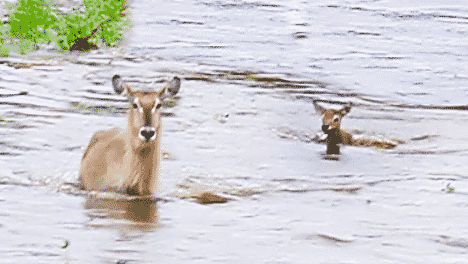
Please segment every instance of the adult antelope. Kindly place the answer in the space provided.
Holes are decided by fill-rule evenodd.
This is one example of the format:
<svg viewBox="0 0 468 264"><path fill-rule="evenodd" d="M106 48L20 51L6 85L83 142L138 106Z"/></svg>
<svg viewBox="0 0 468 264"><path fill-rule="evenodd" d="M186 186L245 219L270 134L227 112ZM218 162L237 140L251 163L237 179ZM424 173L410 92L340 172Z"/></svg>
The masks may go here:
<svg viewBox="0 0 468 264"><path fill-rule="evenodd" d="M131 103L128 113L128 127L124 129L115 128L108 130L102 130L95 132L82 158L80 173L80 180L82 189L90 190L123 192L132 195L152 195L157 187L160 160L161 116L159 109L162 105L162 99L168 94L176 94L180 87L180 79L175 77L160 89L135 90L124 82L118 74L112 77L112 83L115 93L127 95Z"/></svg>

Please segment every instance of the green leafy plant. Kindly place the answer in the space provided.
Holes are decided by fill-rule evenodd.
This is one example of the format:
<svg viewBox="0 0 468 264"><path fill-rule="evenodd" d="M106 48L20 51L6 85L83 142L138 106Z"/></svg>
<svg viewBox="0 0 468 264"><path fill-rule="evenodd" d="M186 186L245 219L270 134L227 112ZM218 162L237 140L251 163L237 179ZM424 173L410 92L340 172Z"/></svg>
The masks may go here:
<svg viewBox="0 0 468 264"><path fill-rule="evenodd" d="M115 46L123 37L123 33L132 26L128 17L126 0L84 0L82 6L78 7L67 13L61 13L58 9L57 4L51 1L41 0L18 0L16 4L10 4L5 8L10 9L8 21L2 27L0 31L1 35L0 40L0 56L5 54L8 55L9 50L6 46L13 46L18 51L22 53L38 48L39 43L54 42L59 49L66 50L76 50L85 51L96 48L97 44L101 43L107 46Z"/></svg>
<svg viewBox="0 0 468 264"><path fill-rule="evenodd" d="M0 57L5 57L9 55L10 51L10 50L5 43L8 41L5 38L6 35L7 37L7 27L3 25L5 24L0 24Z"/></svg>
<svg viewBox="0 0 468 264"><path fill-rule="evenodd" d="M47 35L48 30L57 20L56 16L57 11L56 6L54 3L48 1L46 2L42 0L19 0L16 5L16 7L9 15L10 33L20 39L29 40L35 44L49 40Z"/></svg>
<svg viewBox="0 0 468 264"><path fill-rule="evenodd" d="M58 40L57 42L62 49L80 50L94 47L98 42L102 42L107 46L115 46L122 38L122 31L129 29L130 23L125 13L126 7L126 1L112 0L114 1L98 0L83 0L84 9L80 10L76 10L61 17L58 24Z"/></svg>
<svg viewBox="0 0 468 264"><path fill-rule="evenodd" d="M8 47L4 46L1 44L0 45L0 57L7 57L9 55L10 51L10 49Z"/></svg>

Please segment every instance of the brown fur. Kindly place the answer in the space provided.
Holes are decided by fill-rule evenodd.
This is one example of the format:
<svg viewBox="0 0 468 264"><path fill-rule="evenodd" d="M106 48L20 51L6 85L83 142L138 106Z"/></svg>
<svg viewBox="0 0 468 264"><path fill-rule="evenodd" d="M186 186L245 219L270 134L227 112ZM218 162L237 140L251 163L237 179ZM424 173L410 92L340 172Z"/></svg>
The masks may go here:
<svg viewBox="0 0 468 264"><path fill-rule="evenodd" d="M327 154L340 154L339 144L353 145L353 136L346 132L341 130L341 120L344 115L350 112L351 105L349 104L338 110L331 109L327 109L321 106L315 101L313 102L317 112L321 114L322 120L323 121L322 130L328 135L327 140Z"/></svg>
<svg viewBox="0 0 468 264"><path fill-rule="evenodd" d="M177 92L179 88L174 86L180 86L180 81L177 77L165 87L159 90L136 91L124 83L117 74L113 79L114 90L118 93L128 94L133 103L128 112L128 127L124 129L115 128L108 130L102 130L95 132L83 156L80 171L80 180L82 188L87 190L110 191L116 191L136 195L149 195L153 194L157 186L160 158L161 120L161 115L156 106L162 103L161 98L167 90L171 89ZM150 136L149 131L155 131Z"/></svg>
<svg viewBox="0 0 468 264"><path fill-rule="evenodd" d="M351 108L351 104L349 103L342 108L338 110L324 108L317 103L317 101L313 102L317 112L321 114L322 120L323 122L322 129L327 135L327 154L340 154L339 145L340 144L359 146L372 146L386 149L393 148L398 144L391 141L375 139L376 138L354 138L353 135L341 129L341 123L342 117L349 113ZM404 143L403 141L393 139L399 143Z"/></svg>

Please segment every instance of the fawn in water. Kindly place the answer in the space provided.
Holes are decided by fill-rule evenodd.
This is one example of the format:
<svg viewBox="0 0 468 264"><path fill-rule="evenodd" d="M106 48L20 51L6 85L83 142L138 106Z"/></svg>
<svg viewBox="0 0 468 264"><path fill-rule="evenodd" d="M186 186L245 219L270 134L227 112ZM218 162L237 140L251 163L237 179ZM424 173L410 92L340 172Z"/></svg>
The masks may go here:
<svg viewBox="0 0 468 264"><path fill-rule="evenodd" d="M315 100L313 101L316 111L321 114L323 124L322 125L322 129L325 134L327 134L327 141L326 139L327 147L327 154L340 154L339 144L353 145L353 136L349 133L341 130L341 123L342 117L349 113L351 108L351 104L349 103L342 108L338 110L331 109L327 109L321 106Z"/></svg>
<svg viewBox="0 0 468 264"><path fill-rule="evenodd" d="M162 100L166 94L176 95L180 87L180 79L175 77L160 89L135 90L124 82L118 74L112 78L113 87L116 93L128 96L131 103L128 113L128 125L126 129L115 128L108 130L102 130L95 132L82 158L80 173L80 183L82 189L104 191L116 191L134 195L152 195L157 187L160 160L161 120L161 115L159 110L162 105Z"/></svg>
<svg viewBox="0 0 468 264"><path fill-rule="evenodd" d="M316 99L313 102L317 112L321 114L322 122L322 129L325 134L327 134L327 154L340 154L340 149L339 144L353 145L358 146L371 146L386 149L395 148L399 142L403 145L404 141L396 139L389 140L376 138L354 138L353 135L341 129L341 119L350 112L351 106L350 102L338 110L325 108L317 103Z"/></svg>

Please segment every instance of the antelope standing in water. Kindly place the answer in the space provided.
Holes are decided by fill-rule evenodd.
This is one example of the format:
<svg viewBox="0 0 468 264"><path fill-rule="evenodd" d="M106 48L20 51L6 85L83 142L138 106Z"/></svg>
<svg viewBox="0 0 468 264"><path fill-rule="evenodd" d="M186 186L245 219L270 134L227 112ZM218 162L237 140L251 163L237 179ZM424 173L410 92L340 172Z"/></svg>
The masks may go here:
<svg viewBox="0 0 468 264"><path fill-rule="evenodd" d="M131 105L128 114L128 127L124 129L115 128L108 130L102 130L95 132L82 158L80 173L80 180L82 189L90 190L123 192L132 195L152 195L157 187L160 160L161 116L159 110L162 105L162 100L167 92L173 95L177 93L180 87L180 79L176 76L162 88L158 90L151 89L145 90L136 90L124 83L119 75L115 75L112 79L113 88L117 94L128 95Z"/></svg>

